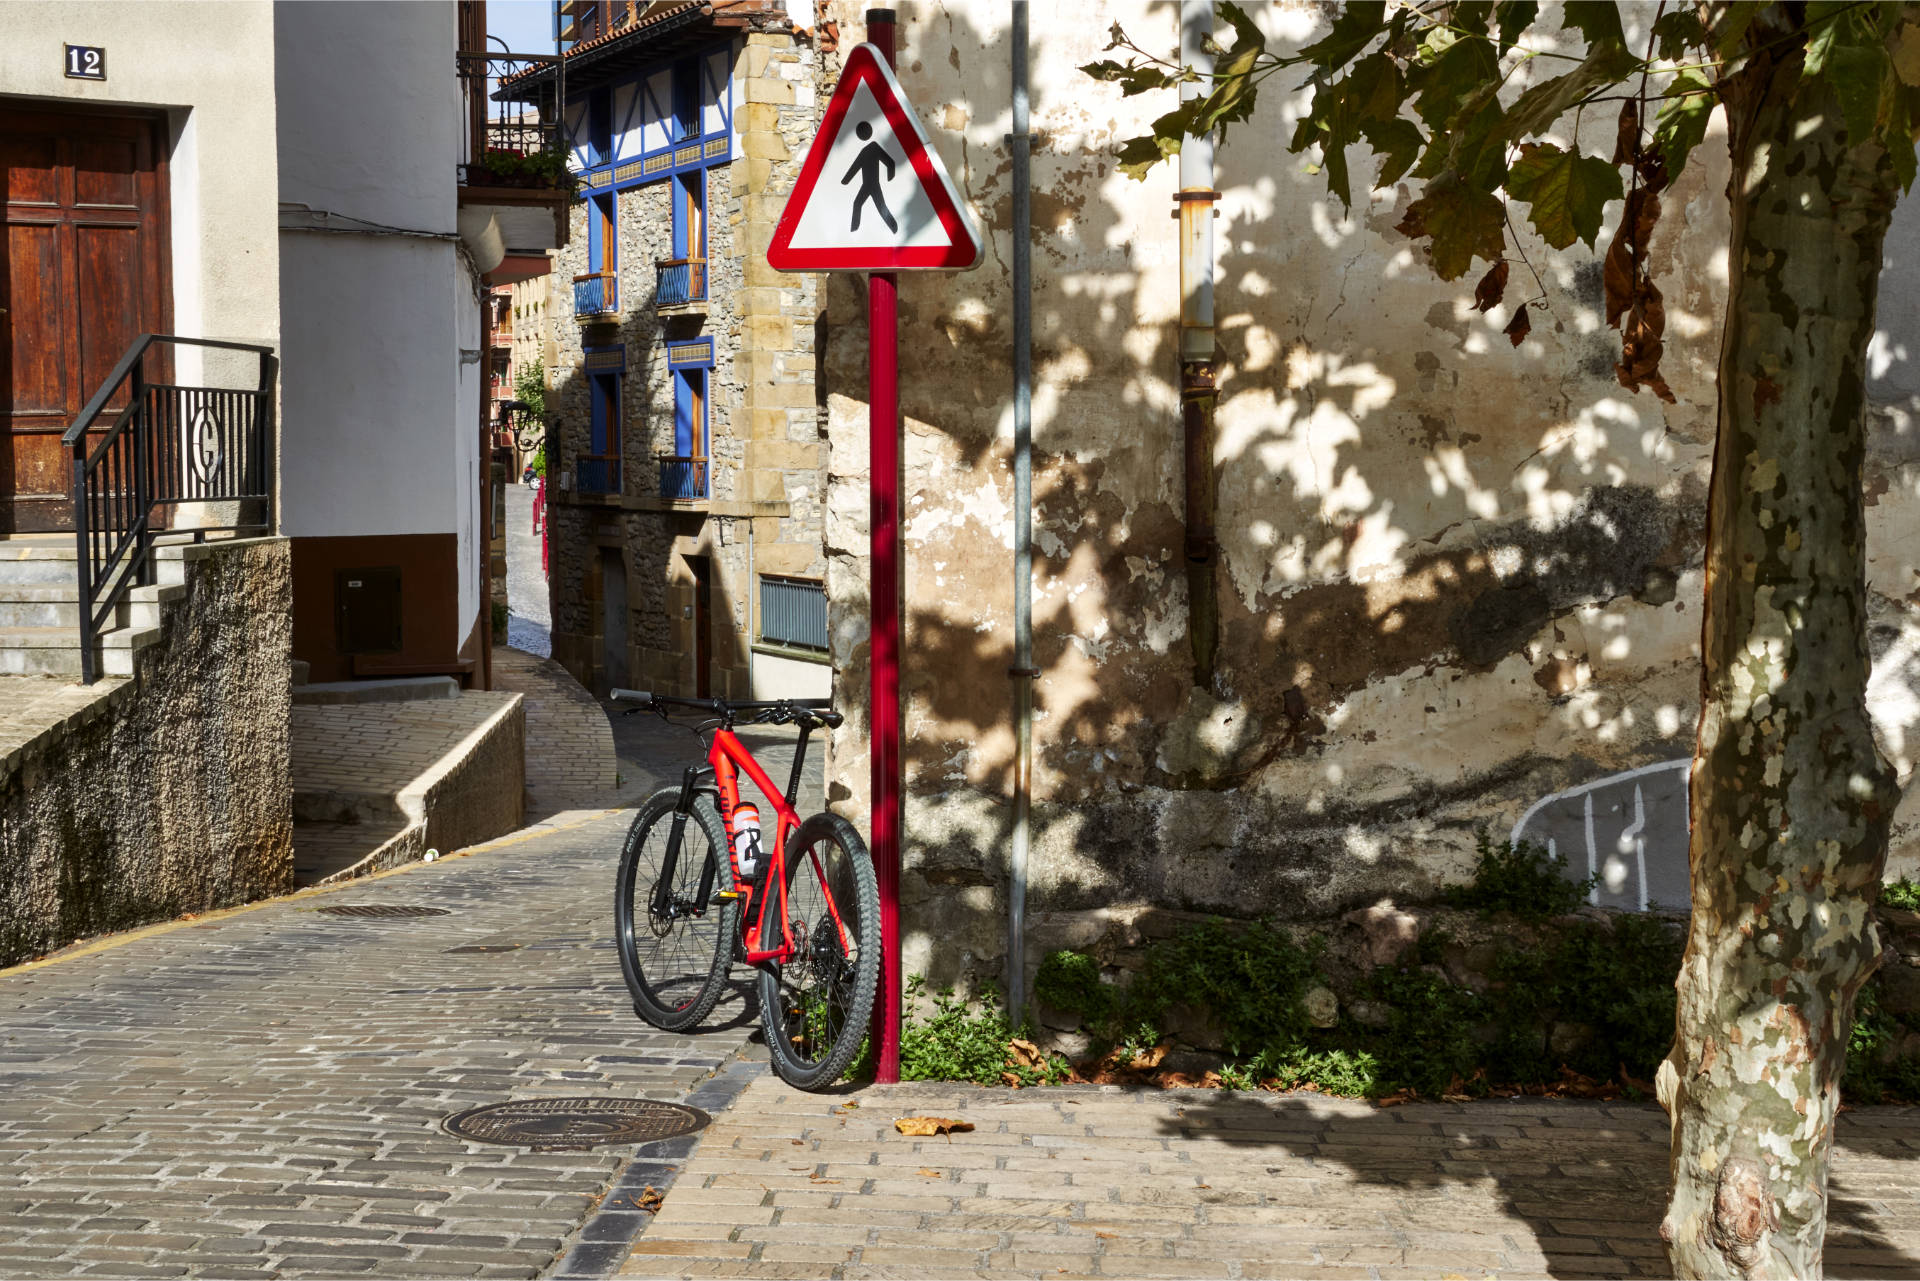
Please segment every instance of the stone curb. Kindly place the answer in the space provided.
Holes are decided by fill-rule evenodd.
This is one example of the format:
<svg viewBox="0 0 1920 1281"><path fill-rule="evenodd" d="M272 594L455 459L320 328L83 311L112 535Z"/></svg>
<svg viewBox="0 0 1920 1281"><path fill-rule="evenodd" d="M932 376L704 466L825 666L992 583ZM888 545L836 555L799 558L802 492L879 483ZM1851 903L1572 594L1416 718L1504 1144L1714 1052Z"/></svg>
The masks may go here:
<svg viewBox="0 0 1920 1281"><path fill-rule="evenodd" d="M652 1211L640 1210L635 1198L650 1187L664 1198L702 1138L699 1133L637 1146L631 1159L608 1187L597 1211L582 1224L573 1243L548 1277L553 1281L588 1281L615 1275L654 1216ZM743 1091L768 1068L765 1063L737 1060L691 1091L682 1102L714 1115L731 1107Z"/></svg>

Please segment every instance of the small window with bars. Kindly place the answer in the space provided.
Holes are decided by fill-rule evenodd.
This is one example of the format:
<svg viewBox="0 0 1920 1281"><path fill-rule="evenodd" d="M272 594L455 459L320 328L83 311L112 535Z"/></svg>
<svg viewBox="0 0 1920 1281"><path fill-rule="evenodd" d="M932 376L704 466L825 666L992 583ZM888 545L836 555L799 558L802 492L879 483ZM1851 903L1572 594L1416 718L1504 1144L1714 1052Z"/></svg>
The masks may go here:
<svg viewBox="0 0 1920 1281"><path fill-rule="evenodd" d="M828 649L827 630L827 601L824 584L818 581L776 576L760 575L760 638L763 643L824 652Z"/></svg>

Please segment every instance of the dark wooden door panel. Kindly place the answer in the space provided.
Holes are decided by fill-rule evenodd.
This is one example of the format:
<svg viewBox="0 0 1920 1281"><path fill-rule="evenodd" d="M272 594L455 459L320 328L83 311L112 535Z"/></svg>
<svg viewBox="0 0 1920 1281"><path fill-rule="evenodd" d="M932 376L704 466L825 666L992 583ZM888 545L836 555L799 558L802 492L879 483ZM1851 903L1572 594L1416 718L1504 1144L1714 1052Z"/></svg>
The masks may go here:
<svg viewBox="0 0 1920 1281"><path fill-rule="evenodd" d="M0 107L0 308L0 469L0 532L64 527L71 519L66 499L72 464L58 440L141 332L169 332L168 238L164 120L159 116L96 110L19 110Z"/></svg>
<svg viewBox="0 0 1920 1281"><path fill-rule="evenodd" d="M63 277L58 226L15 223L7 227L4 288L0 290L0 305L7 309L0 322L5 324L9 339L0 366L0 385L10 389L12 413L18 425L21 416L61 415L71 401L67 365L57 343L48 343L41 328L29 319L59 311L71 296Z"/></svg>

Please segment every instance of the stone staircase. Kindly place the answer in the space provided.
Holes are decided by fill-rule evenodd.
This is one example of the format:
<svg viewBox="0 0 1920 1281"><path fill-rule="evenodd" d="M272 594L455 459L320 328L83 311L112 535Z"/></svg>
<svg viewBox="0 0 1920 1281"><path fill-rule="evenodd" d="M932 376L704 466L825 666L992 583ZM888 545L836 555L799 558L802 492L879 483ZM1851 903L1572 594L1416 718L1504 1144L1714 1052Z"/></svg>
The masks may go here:
<svg viewBox="0 0 1920 1281"><path fill-rule="evenodd" d="M78 555L71 535L0 537L0 675L44 675L77 680L81 673ZM156 585L131 589L98 639L99 672L108 677L132 676L136 652L159 639L162 605L184 594L183 546L157 546Z"/></svg>

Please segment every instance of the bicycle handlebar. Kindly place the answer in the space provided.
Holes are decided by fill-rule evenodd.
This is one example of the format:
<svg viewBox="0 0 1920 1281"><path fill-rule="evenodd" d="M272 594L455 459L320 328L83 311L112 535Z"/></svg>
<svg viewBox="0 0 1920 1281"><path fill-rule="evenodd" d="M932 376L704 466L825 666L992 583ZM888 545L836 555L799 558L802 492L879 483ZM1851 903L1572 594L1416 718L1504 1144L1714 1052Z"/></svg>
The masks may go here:
<svg viewBox="0 0 1920 1281"><path fill-rule="evenodd" d="M814 713L816 719L830 728L837 728L843 721L843 716L831 710L831 699L752 700L736 701L714 698L686 698L620 688L614 688L609 695L612 700L636 703L638 710L649 708L663 712L669 707L682 707L710 712L731 724L737 715L752 713L759 719L777 723L795 718L798 713Z"/></svg>

